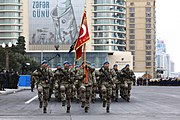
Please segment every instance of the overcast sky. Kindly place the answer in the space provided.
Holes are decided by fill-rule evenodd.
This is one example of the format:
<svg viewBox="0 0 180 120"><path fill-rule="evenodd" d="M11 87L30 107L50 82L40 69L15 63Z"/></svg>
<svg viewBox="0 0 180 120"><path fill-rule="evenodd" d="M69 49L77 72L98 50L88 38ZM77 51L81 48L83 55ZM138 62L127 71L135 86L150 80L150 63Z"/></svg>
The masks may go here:
<svg viewBox="0 0 180 120"><path fill-rule="evenodd" d="M180 0L156 0L156 23L157 39L165 40L167 53L170 54L171 58L171 59L175 64L175 72L180 72Z"/></svg>

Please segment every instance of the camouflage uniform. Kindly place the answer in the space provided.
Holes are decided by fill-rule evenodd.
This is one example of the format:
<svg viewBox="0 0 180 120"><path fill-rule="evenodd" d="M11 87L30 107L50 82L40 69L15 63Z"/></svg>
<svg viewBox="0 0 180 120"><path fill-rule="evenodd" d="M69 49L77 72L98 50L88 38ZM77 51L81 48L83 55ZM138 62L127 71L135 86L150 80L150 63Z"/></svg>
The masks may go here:
<svg viewBox="0 0 180 120"><path fill-rule="evenodd" d="M64 69L61 69L60 74L61 79L60 84L60 92L61 96L62 106L65 106L65 103L67 103L67 111L65 112L69 113L70 112L71 102L73 88L74 78L74 73L71 72L68 65L69 64L66 60L64 63Z"/></svg>
<svg viewBox="0 0 180 120"><path fill-rule="evenodd" d="M122 91L121 96L122 98L129 102L130 98L130 95L131 87L133 83L134 78L133 75L134 77L134 72L133 71L129 69L129 65L128 64L125 66L126 67L121 70L122 72L123 80L122 89L121 93Z"/></svg>
<svg viewBox="0 0 180 120"><path fill-rule="evenodd" d="M81 67L78 71L77 74L77 78L80 82L80 86L79 90L81 95L81 99L82 103L81 107L84 108L85 112L88 112L90 101L92 93L92 88L93 84L96 84L95 78L94 80L93 77L92 73L93 73L95 69L91 67L88 65L87 65L84 67L83 68L84 64L83 63ZM87 71L87 76L86 73L84 73L84 69L86 68L88 72ZM88 83L86 83L85 79L89 80L88 81Z"/></svg>
<svg viewBox="0 0 180 120"><path fill-rule="evenodd" d="M61 77L62 75L60 70L61 68L60 64L57 64L56 68L57 66L57 68L54 72L54 90L55 98L59 101L61 101L60 86Z"/></svg>
<svg viewBox="0 0 180 120"><path fill-rule="evenodd" d="M115 82L115 86L113 90L113 98L115 98L115 101L118 102L119 95L120 87L121 77L120 76L121 72L119 70L118 72L117 65L116 63L113 68L114 72L115 71L117 75L117 77L114 82Z"/></svg>
<svg viewBox="0 0 180 120"><path fill-rule="evenodd" d="M109 68L109 62L104 62L104 66L99 70L100 79L101 89L101 93L103 101L103 107L106 107L106 112L109 112L111 100L112 92L112 87L114 86L114 82L116 78L117 75L116 74L114 70L110 69Z"/></svg>
<svg viewBox="0 0 180 120"><path fill-rule="evenodd" d="M51 69L47 68L47 62L43 62L41 68L39 68L33 72L33 76L38 76L37 83L38 96L40 104L39 107L42 108L42 104L44 109L43 110L44 114L45 113L47 112L48 100L49 96L49 92L50 82L52 78L52 73Z"/></svg>

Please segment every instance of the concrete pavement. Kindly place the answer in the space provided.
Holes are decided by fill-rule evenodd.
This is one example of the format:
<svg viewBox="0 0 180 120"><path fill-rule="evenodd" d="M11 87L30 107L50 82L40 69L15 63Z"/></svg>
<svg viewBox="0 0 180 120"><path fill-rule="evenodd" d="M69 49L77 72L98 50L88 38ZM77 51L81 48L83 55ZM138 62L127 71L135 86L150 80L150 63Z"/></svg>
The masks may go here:
<svg viewBox="0 0 180 120"><path fill-rule="evenodd" d="M18 87L18 89L5 89L5 91L1 91L0 89L0 95L5 95L14 93L19 92L25 90L30 90L30 87Z"/></svg>

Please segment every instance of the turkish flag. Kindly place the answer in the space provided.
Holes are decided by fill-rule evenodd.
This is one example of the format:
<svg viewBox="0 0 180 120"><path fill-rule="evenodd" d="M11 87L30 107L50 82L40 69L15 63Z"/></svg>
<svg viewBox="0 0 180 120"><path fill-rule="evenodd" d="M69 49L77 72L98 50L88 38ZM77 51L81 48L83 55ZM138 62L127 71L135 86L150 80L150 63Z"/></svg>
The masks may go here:
<svg viewBox="0 0 180 120"><path fill-rule="evenodd" d="M80 29L79 35L74 48L76 53L76 60L79 60L81 58L82 54L82 46L89 40L90 40L88 29L87 21L86 12L85 10L83 17Z"/></svg>

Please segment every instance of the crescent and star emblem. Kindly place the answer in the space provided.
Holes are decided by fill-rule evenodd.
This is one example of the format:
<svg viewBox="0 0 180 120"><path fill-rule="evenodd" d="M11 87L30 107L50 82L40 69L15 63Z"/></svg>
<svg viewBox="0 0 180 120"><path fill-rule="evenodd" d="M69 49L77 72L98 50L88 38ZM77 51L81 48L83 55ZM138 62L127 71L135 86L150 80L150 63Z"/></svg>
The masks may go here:
<svg viewBox="0 0 180 120"><path fill-rule="evenodd" d="M82 23L83 34L78 38L81 38L85 36L87 31L86 28L87 27L83 24Z"/></svg>

